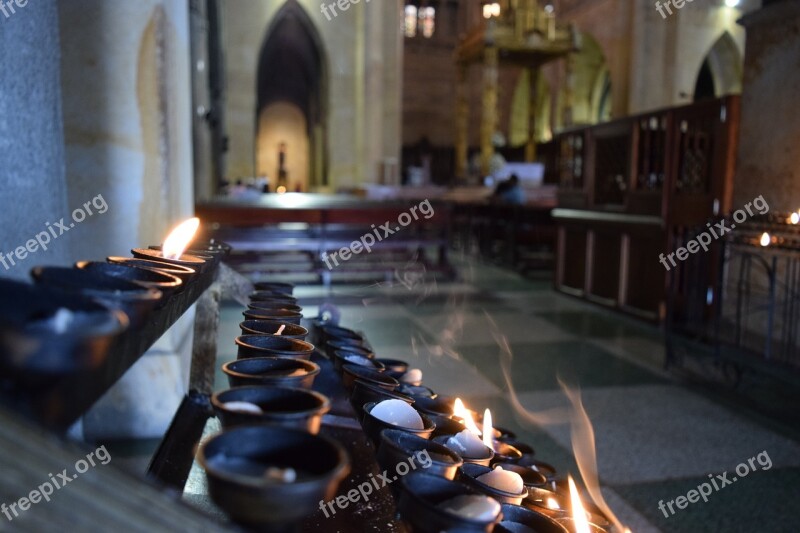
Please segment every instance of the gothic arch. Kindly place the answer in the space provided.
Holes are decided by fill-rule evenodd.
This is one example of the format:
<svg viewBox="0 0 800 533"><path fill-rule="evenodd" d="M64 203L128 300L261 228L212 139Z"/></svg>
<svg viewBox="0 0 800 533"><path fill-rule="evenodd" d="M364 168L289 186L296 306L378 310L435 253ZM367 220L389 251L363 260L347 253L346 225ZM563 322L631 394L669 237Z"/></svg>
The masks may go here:
<svg viewBox="0 0 800 533"><path fill-rule="evenodd" d="M742 55L733 37L726 31L718 39L705 57L699 69L695 89L695 100L701 99L705 96L710 96L709 82L713 82L713 97L719 97L729 94L737 94L742 92L743 62Z"/></svg>

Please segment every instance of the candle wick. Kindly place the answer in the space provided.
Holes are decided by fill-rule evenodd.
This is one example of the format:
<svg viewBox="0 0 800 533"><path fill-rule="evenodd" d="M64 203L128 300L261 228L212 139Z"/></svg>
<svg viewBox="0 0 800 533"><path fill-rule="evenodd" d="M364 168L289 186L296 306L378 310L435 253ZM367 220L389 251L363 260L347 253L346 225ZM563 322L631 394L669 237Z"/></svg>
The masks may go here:
<svg viewBox="0 0 800 533"><path fill-rule="evenodd" d="M284 330L286 326L285 327L285 323L283 326L282 324L276 333L277 336L280 336Z"/></svg>

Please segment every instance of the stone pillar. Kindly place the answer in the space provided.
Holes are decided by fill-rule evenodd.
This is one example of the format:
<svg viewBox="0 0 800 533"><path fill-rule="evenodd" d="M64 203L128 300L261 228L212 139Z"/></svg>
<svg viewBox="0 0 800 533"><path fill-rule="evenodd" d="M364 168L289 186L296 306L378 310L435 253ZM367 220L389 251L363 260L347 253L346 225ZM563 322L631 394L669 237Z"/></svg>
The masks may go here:
<svg viewBox="0 0 800 533"><path fill-rule="evenodd" d="M469 106L469 94L468 77L469 69L466 64L460 63L457 67L456 108L456 139L455 147L456 169L455 175L458 179L463 180L467 178L468 168L469 124L470 111Z"/></svg>
<svg viewBox="0 0 800 533"><path fill-rule="evenodd" d="M740 136L734 187L733 206L741 206L763 194L772 211L796 211L800 206L800 147L797 142L800 137L800 109L797 104L797 88L800 83L800 71L796 67L800 52L800 2L778 0L744 17L741 21L747 32L741 111Z"/></svg>
<svg viewBox="0 0 800 533"><path fill-rule="evenodd" d="M7 15L0 14L0 93L0 166L3 186L0 202L0 276L27 279L30 268L38 264L68 264L70 234L65 234L47 244L47 251L38 245L25 248L30 240L63 217L68 221L71 212L68 207L64 170L63 131L60 80L58 14L55 0L38 0L17 8L13 14L6 8Z"/></svg>
<svg viewBox="0 0 800 533"><path fill-rule="evenodd" d="M110 2L106 0L74 0L58 3L62 42L62 83L68 192L70 205L79 205L100 193L107 200L108 212L88 218L74 231L74 259L101 259L109 255L125 255L133 247L161 243L173 224L193 214L192 120L188 5L184 0L142 0L135 2ZM83 420L86 437L158 437L164 432L187 387L192 336L192 313L186 315L96 404Z"/></svg>
<svg viewBox="0 0 800 533"><path fill-rule="evenodd" d="M528 118L528 141L526 147L526 162L534 162L536 159L536 126L537 122L536 117L537 112L539 71L538 67L528 68L529 78L529 95Z"/></svg>
<svg viewBox="0 0 800 533"><path fill-rule="evenodd" d="M497 129L498 119L498 89L499 67L499 51L493 43L487 43L484 53L483 74L483 87L481 137L481 172L485 178L489 173L491 161L494 154L494 147L492 141L493 136Z"/></svg>

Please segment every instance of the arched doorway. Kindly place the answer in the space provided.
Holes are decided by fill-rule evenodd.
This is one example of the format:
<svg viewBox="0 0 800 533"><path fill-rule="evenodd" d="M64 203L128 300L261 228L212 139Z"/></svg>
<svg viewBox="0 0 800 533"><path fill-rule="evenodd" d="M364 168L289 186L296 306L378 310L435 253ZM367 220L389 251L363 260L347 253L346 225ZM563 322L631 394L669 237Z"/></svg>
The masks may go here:
<svg viewBox="0 0 800 533"><path fill-rule="evenodd" d="M699 71L695 87L694 100L697 101L719 97L729 94L740 94L742 88L743 66L742 56L734 39L729 32L725 32L715 43L704 59Z"/></svg>
<svg viewBox="0 0 800 533"><path fill-rule="evenodd" d="M555 119L558 130L566 126L581 125L591 125L610 120L612 103L612 89L610 72L604 51L598 42L589 33L581 33L581 48L567 60L566 77L560 87L557 98L559 114ZM571 98L568 103L567 95L568 88L571 88Z"/></svg>
<svg viewBox="0 0 800 533"><path fill-rule="evenodd" d="M259 57L257 81L256 138L256 169L260 176L268 175L273 191L280 184L291 190L307 191L317 186L326 185L327 157L326 135L327 113L327 68L322 41L309 16L296 0L288 0L276 15L268 30Z"/></svg>

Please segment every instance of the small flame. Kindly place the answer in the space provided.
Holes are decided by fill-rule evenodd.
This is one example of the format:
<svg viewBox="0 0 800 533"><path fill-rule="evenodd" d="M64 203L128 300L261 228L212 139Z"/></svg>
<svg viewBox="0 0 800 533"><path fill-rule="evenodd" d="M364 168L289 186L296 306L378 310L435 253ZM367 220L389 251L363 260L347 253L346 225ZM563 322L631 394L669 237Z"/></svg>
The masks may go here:
<svg viewBox="0 0 800 533"><path fill-rule="evenodd" d="M177 226L168 236L164 242L162 249L162 254L164 258L171 259L179 259L192 240L199 226L200 222L199 218L191 218Z"/></svg>
<svg viewBox="0 0 800 533"><path fill-rule="evenodd" d="M584 509L574 481L571 476L568 476L568 480L570 492L570 496L572 511L572 517L574 521L575 529L575 533L591 533L585 509Z"/></svg>
<svg viewBox="0 0 800 533"><path fill-rule="evenodd" d="M760 239L760 243L762 247L764 247L768 246L771 242L771 238L769 234L770 233L764 232L761 237Z"/></svg>
<svg viewBox="0 0 800 533"><path fill-rule="evenodd" d="M560 506L555 498L551 497L547 497L546 504L549 509L554 510L560 510Z"/></svg>
<svg viewBox="0 0 800 533"><path fill-rule="evenodd" d="M286 194L287 190L288 189L284 186L280 186L276 188L276 193L280 195Z"/></svg>
<svg viewBox="0 0 800 533"><path fill-rule="evenodd" d="M800 221L800 215L796 212L795 212L790 215L790 223L794 225L797 225Z"/></svg>
<svg viewBox="0 0 800 533"><path fill-rule="evenodd" d="M480 436L481 432L471 415L464 405L460 398L456 398L454 405L454 415L462 419L467 429L476 436Z"/></svg>
<svg viewBox="0 0 800 533"><path fill-rule="evenodd" d="M491 449L494 449L492 436L493 434L493 427L491 411L487 408L484 413L483 426L483 442L485 446Z"/></svg>

